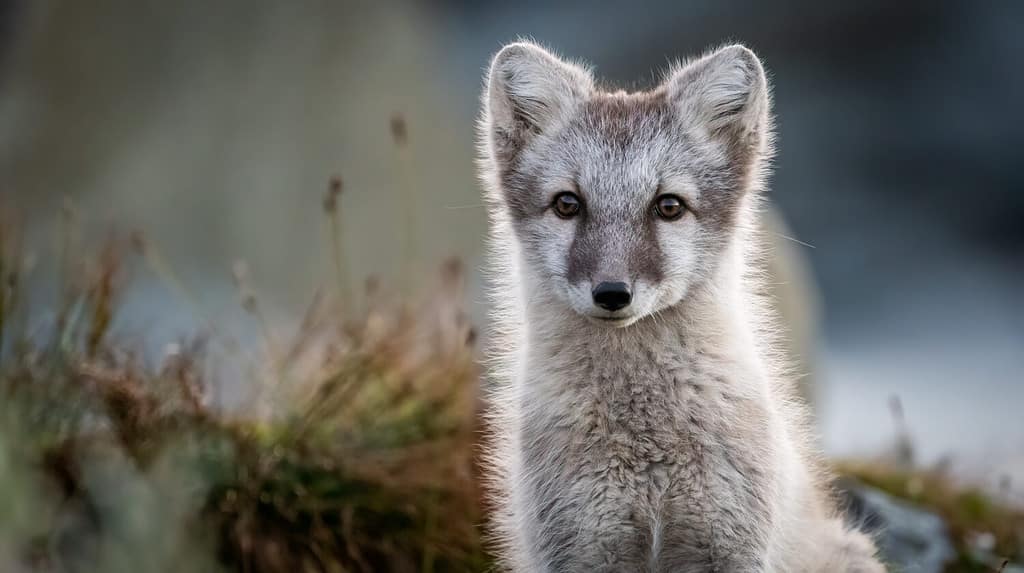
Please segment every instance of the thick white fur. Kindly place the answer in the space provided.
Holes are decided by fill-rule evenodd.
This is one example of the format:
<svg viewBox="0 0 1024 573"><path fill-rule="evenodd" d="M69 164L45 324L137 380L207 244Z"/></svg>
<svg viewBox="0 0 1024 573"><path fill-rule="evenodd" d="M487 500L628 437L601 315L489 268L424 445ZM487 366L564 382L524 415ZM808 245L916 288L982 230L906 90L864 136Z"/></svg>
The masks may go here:
<svg viewBox="0 0 1024 573"><path fill-rule="evenodd" d="M490 207L490 253L494 331L490 343L489 474L495 508L494 535L505 567L515 571L671 571L884 572L869 538L844 526L831 500L805 415L771 346L776 330L758 293L759 241L753 230L772 143L767 82L759 61L746 47L730 46L673 69L662 86L647 95L599 92L586 68L560 60L536 44L521 42L505 47L491 63L480 125L480 169ZM655 225L655 239L662 252L657 273L637 279L633 313L614 326L594 323L587 307L588 279L567 279L568 244L577 225L530 209L535 198L514 193L545 194L565 186L572 174L594 183L577 183L598 211L648 200L641 187L667 187L695 208L690 220ZM637 139L618 142L625 156L605 153L611 145L579 125L607 126L623 120ZM638 240L639 230L606 216L608 260L623 255L615 246ZM652 100L669 107L680 133L630 110ZM627 109L586 123L579 118L601 97L612 109ZM513 189L509 173L526 170L537 188ZM734 198L715 190L732 185ZM716 209L733 212L716 220ZM568 144L573 154L557 152Z"/></svg>

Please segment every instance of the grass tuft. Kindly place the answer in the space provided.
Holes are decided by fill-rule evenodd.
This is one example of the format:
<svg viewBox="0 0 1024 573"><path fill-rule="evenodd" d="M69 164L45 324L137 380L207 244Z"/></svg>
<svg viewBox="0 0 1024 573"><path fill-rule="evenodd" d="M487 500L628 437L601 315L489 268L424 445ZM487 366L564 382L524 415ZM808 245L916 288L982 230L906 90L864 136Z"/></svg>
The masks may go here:
<svg viewBox="0 0 1024 573"><path fill-rule="evenodd" d="M417 298L392 299L375 288L358 314L328 297L317 295L296 332L259 363L244 366L248 384L263 390L260 414L230 412L211 402L210 357L206 340L185 341L152 362L112 342L111 330L124 286L125 253L131 249L164 273L170 273L141 235L135 234L125 246L112 242L101 251L81 280L69 280L53 327L43 337L29 333L15 317L26 314L16 241L0 233L0 272L6 277L0 303L0 569L42 571L232 571L256 572L469 571L488 567L476 527L481 517L472 472L477 374L472 330L463 312L463 273L456 261L444 264L434 286ZM242 272L235 272L246 308L257 314L259 308Z"/></svg>

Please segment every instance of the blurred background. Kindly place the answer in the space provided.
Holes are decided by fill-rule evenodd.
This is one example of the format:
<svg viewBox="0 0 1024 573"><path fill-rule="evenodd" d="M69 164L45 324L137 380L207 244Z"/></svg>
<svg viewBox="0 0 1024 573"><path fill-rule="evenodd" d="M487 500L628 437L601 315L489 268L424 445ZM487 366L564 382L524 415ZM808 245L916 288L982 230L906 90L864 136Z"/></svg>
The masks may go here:
<svg viewBox="0 0 1024 573"><path fill-rule="evenodd" d="M809 371L825 446L834 457L866 455L888 448L898 430L891 403L896 396L921 463L947 462L983 481L1013 477L1018 490L1024 479L1024 3L1014 1L782 2L655 1L640 3L434 0L420 3L315 1L0 0L0 209L18 213L39 268L30 295L40 305L50 296L57 222L68 197L79 216L84 241L95 240L112 229L142 230L214 318L238 300L229 269L243 259L273 322L293 323L318 284L331 280L330 253L321 205L329 177L342 177L344 237L354 275L399 280L407 209L415 212L413 258L423 275L449 254L460 256L470 270L469 301L474 322L487 320L480 273L485 217L474 172L474 126L484 65L502 43L525 36L594 65L598 76L628 89L652 86L669 62L729 41L742 41L763 57L773 82L779 147L770 198L787 227L779 244L799 299L800 355ZM117 321L119 331L145 330L148 343L158 346L198 326L157 277L140 275Z"/></svg>

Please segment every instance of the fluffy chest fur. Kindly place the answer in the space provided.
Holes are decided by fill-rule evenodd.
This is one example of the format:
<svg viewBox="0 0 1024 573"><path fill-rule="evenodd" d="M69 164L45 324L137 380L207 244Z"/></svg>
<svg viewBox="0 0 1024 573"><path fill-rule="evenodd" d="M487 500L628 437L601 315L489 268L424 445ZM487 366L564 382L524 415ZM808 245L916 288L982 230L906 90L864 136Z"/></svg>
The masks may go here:
<svg viewBox="0 0 1024 573"><path fill-rule="evenodd" d="M536 537L526 542L539 548L548 562L537 567L550 570L566 570L561 555L601 554L601 562L587 563L586 567L635 567L643 564L652 570L721 567L735 556L748 557L767 543L774 483L772 426L756 371L715 347L717 340L688 340L681 328L650 323L642 336L623 336L612 330L590 338L566 333L534 346L525 354L520 380L519 457L515 479L524 485L516 502L522 519L531 521ZM606 545L617 547L614 551L590 551Z"/></svg>

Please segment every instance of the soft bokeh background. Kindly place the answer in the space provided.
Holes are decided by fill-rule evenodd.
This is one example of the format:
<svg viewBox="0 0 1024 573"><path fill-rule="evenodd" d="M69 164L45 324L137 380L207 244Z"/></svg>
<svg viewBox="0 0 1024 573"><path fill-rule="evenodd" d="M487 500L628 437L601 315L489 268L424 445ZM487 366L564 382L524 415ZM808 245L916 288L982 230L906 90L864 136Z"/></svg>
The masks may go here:
<svg viewBox="0 0 1024 573"><path fill-rule="evenodd" d="M738 3L694 0L637 3L460 1L394 2L135 0L2 0L0 12L0 209L18 211L39 264L35 303L46 302L59 212L70 196L87 243L111 229L143 229L215 320L227 320L224 309L238 304L229 267L244 258L272 319L287 325L317 285L332 279L321 201L330 175L344 178L343 219L354 273L398 279L407 209L416 212L414 258L423 273L448 254L460 255L472 269L480 266L485 221L474 173L474 124L482 73L488 58L504 42L523 35L594 64L598 75L627 88L650 86L669 61L727 41L744 41L764 58L773 80L780 148L770 196L786 221L795 265L808 264L815 298L803 311L819 328L808 351L826 449L836 456L871 454L889 446L895 431L889 399L898 396L923 463L948 459L983 481L1024 473L1024 33L1024 4L1014 1ZM197 327L197 319L159 278L142 274L119 320L120 331L144 330L155 346ZM408 123L408 147L395 148L388 126L397 113ZM476 275L470 300L477 321L487 314Z"/></svg>

